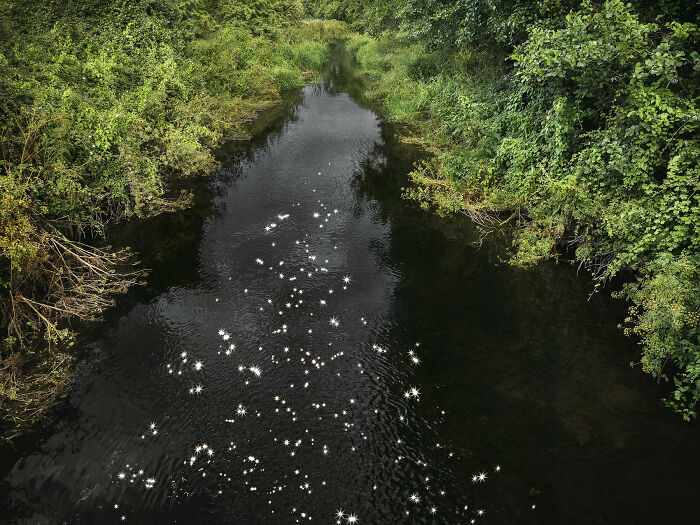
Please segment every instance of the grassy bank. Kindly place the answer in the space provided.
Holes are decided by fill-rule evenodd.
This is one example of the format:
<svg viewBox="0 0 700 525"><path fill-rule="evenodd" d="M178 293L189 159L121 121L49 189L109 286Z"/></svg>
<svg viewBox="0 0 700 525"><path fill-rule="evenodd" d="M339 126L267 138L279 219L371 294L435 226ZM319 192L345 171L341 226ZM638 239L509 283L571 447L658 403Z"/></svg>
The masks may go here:
<svg viewBox="0 0 700 525"><path fill-rule="evenodd" d="M414 184L405 195L440 213L467 213L487 231L507 224L516 231L511 263L526 266L551 258L568 260L589 271L597 289L614 279L620 297L630 302L629 316L620 322L625 332L640 342L640 368L672 387L664 403L687 419L695 418L700 391L700 109L698 102L699 67L697 14L679 2L624 4L617 0L601 2L518 2L506 5L476 2L430 1L420 9L414 0L393 0L392 7L376 2L309 2L312 12L345 18L359 30L358 18L369 17L371 31L350 37L347 47L369 79L370 95L382 102L385 117L408 124L416 140L434 153L432 160L417 166L411 174Z"/></svg>
<svg viewBox="0 0 700 525"><path fill-rule="evenodd" d="M297 88L326 63L329 43L344 32L345 23L303 20L302 4L296 0L204 1L74 1L31 0L24 2L0 2L0 129L2 149L0 180L0 324L3 334L0 350L0 415L4 437L11 437L30 425L65 391L73 359L71 321L95 319L121 293L144 276L136 256L127 250L112 251L103 237L106 226L112 222L185 208L192 197L187 190L173 191L172 187L187 188L187 178L203 176L217 167L213 151L226 140L247 138L247 124L261 110L280 102L282 90Z"/></svg>

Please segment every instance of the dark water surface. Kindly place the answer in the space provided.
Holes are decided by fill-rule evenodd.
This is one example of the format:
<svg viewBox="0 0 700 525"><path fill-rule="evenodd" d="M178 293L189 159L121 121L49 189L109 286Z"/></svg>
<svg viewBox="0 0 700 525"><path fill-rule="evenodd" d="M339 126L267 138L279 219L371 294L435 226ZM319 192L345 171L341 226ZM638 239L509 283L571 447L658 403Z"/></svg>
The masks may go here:
<svg viewBox="0 0 700 525"><path fill-rule="evenodd" d="M659 405L660 390L628 362L638 357L638 349L615 328L625 309L601 294L588 301L589 283L569 267L545 264L528 271L505 266L504 240L492 237L478 250L473 243L478 234L466 219L435 217L400 199L400 189L418 153L394 141L393 131L360 101L361 89L343 57L335 59L322 85L312 85L268 120L268 129L250 144L228 150L228 167L213 176L193 209L123 227L113 239L129 239L153 271L146 286L130 293L89 337L72 394L32 444L2 455L0 521L6 523L183 523L352 523L355 515L360 523L693 523L700 479L700 432L696 423L686 425Z"/></svg>

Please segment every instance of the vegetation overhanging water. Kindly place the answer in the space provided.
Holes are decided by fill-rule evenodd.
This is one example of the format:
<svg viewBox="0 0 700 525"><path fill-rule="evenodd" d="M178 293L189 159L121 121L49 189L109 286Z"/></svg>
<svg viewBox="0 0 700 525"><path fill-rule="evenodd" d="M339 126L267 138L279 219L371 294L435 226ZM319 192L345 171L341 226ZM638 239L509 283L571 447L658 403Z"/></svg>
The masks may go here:
<svg viewBox="0 0 700 525"><path fill-rule="evenodd" d="M6 455L1 505L11 522L102 521L208 522L279 523L358 518L366 523L407 522L575 523L688 521L695 511L680 502L692 499L697 481L697 432L653 402L657 396L634 370L623 365L636 350L614 326L621 306L598 294L588 302L587 285L570 268L545 264L529 271L498 263L506 252L501 239L491 236L477 250L478 231L468 218L431 217L399 196L409 168L423 153L395 140L395 130L345 94L361 97L362 85L342 49L331 62L323 84L307 86L252 143L230 144L226 167L213 176L193 208L126 225L111 233L116 244L140 234L138 249L153 271L145 288L135 288L92 336L68 402L19 459Z"/></svg>
<svg viewBox="0 0 700 525"><path fill-rule="evenodd" d="M352 169L338 161L333 199L353 201L355 219L368 218L378 239L346 219L341 205L313 218L336 222L352 249L373 247L359 267L377 270L365 308L391 306L386 322L401 333L404 308L417 312L415 326L442 326L430 313L441 310L430 297L421 304L397 292L413 282L449 298L457 313L504 331L479 337L467 329L477 346L509 337L508 325L523 314L518 283L553 269L541 261L570 259L592 275L596 290L604 286L631 304L627 314L597 294L593 303L605 308L592 340L570 339L582 356L572 367L602 394L625 382L602 367L617 371L621 357L657 378L661 389L646 381L648 403L634 419L621 415L628 403L617 397L563 424L580 445L547 456L568 461L606 433L602 406L610 406L633 436L658 414L652 395L690 422L700 395L700 303L697 108L698 12L680 2L519 2L514 6L468 2L396 0L309 1L62 2L35 0L0 4L2 155L0 179L0 325L6 334L0 352L0 411L3 436L15 439L18 450L34 450L33 439L43 435L50 459L57 423L99 439L82 418L75 426L69 415L87 412L79 384L89 375L81 367L101 365L91 352L110 340L110 330L136 315L134 330L139 332L139 305L149 309L176 286L216 281L224 261L208 268L207 239L233 216L220 204L255 185L242 182L268 161L282 171L264 180L281 187L287 170L300 172L306 160L279 151L284 144L308 145L290 131L312 136L305 126L322 107L326 118L349 119L329 129L325 118L315 123L340 159L352 158ZM434 364L412 348L408 354L416 376L412 383L386 347L375 341L370 348L385 359L358 361L360 376L377 367L373 394L390 403L395 393L386 378L393 377L418 414L425 396L421 372ZM427 262L437 252L453 264L472 258L487 262L483 274L497 280L485 297L469 288L468 298L490 313L476 312L448 292L480 282L479 271L465 274L459 264L445 274L412 261L417 253ZM507 494L520 494L501 519L572 519L571 490L544 501L547 512L520 514L541 492L534 482L527 493L516 482ZM416 460L413 466L429 475L441 460L424 448L431 435L450 438L449 430L437 430L441 415L425 416L399 444L432 461ZM343 38L365 81L361 84L340 50L324 79L293 102L295 90L323 70L330 43ZM290 124L268 135L280 143L246 147L248 158L229 139L247 140L267 118L289 111ZM467 492L487 506L488 495L471 490L494 477L487 471L466 476L464 458L452 450L443 472L472 481ZM372 520L376 512L425 520L398 506L375 484L377 499L361 513ZM694 464L695 457L680 441L696 432L670 423L662 429L680 454L666 459ZM615 354L607 343L607 326L624 319L624 332L641 345L641 360L625 342ZM651 501L634 520L686 519L686 510ZM425 476L426 492L410 493L409 501L433 516L444 511ZM626 468L656 468L656 461L629 461L625 431L617 429L615 455ZM416 339L429 339L471 355L473 343L415 328ZM609 496L593 521L629 518L636 513ZM392 457L383 446L399 427L380 417L373 427L381 458ZM370 124L360 107L338 103L344 92L401 130L399 143L386 122ZM347 329L341 315L333 315L327 333L344 332L362 358L362 332ZM558 328L549 327L547 360L565 361ZM94 510L84 506L77 513L49 503L43 507L54 516L94 519ZM473 401L475 378L459 366L461 402ZM258 217L282 187L253 195L252 218ZM400 194L441 215L463 214L472 220L434 218L395 198ZM36 519L43 510L16 494L6 500ZM528 367L521 355L511 363L506 349L507 379L519 377ZM305 228L295 213L280 213L265 232L274 235L283 220ZM304 289L293 289L288 308L315 315L300 297ZM66 394L68 399L32 433L17 439ZM522 348L543 326L533 321L512 345ZM401 231L410 222L417 247L404 254ZM43 467L19 476L16 462L7 486L44 474ZM567 387L553 389L569 408L582 398ZM407 466L393 487L409 491L414 471ZM248 332L261 340L265 322L248 319ZM307 278L340 270L329 263L307 272ZM399 262L382 254L383 239L400 252ZM144 481L149 493L158 481L136 472L128 482ZM483 245L478 254L453 249L460 242ZM379 223L361 205L376 202L382 211ZM505 293L515 303L505 310L491 302ZM264 367L256 363L237 367L260 378ZM229 166L207 182L197 178L222 164ZM100 492L98 482L79 497L81 504ZM146 394L134 409L161 405ZM692 479L679 468L668 486ZM454 516L483 519L473 506ZM356 138L346 151L331 138ZM570 376L550 363L556 383ZM528 390L523 400L542 400L543 392ZM431 242L420 240L423 228L435 228ZM167 308L154 317L172 320L177 311ZM357 472L381 473L360 460ZM198 398L205 387L197 382L188 392ZM348 276L342 290L363 287ZM566 449L566 436L556 435L551 442ZM192 326L170 329L185 339ZM193 461L213 448L199 444ZM564 301L553 283L548 289L558 303ZM223 397L238 395L231 385L220 390ZM462 406L454 416L465 419L471 408ZM136 217L142 219L113 228L112 223ZM421 276L437 274L441 282L424 282ZM452 495L443 502L458 507L463 503ZM138 513L159 513L149 502ZM304 14L339 20L301 20ZM487 510L492 520L501 511L493 504ZM661 440L651 439L648 450L656 452ZM599 510L590 499L580 511ZM384 190L365 192L381 179ZM79 386L73 394L67 387L74 376ZM236 509L235 505L212 513L221 516ZM90 325L106 310L107 322ZM252 502L246 516L261 515ZM157 464L159 452L150 451L148 460ZM113 309L114 297L131 289ZM343 180L357 193L342 193ZM453 491L461 484L441 478ZM171 503L179 498L174 490L165 496ZM270 335L287 334L288 323ZM595 356L594 344L610 355ZM155 421L148 429L164 436ZM477 390L497 398L491 387ZM81 484L62 483L69 492ZM318 370L321 353L310 361ZM167 268L176 259L183 270ZM441 385L432 375L425 385Z"/></svg>

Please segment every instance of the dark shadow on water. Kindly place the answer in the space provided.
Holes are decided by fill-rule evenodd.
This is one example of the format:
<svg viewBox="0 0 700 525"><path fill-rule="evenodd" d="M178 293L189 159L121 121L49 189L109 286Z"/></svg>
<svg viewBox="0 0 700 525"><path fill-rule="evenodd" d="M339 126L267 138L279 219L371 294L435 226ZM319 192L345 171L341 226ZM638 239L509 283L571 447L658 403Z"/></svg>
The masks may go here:
<svg viewBox="0 0 700 525"><path fill-rule="evenodd" d="M338 493L309 497L325 514L314 515L316 521L332 517L327 498L345 494L352 505L366 505L361 513L361 523L510 523L567 524L641 523L696 523L694 504L700 486L700 425L687 424L659 405L662 392L649 377L626 365L637 359L640 350L618 330L625 306L602 293L590 297L590 281L567 265L541 264L534 269L517 269L502 262L507 258L507 237L488 236L479 247L476 227L465 217L440 218L399 197L413 163L425 154L395 139L397 130L346 100L348 93L363 109L378 109L364 98L363 80L339 46L320 85L298 93L257 121L254 140L227 144L220 153L227 166L195 188L195 203L189 210L117 226L109 234L114 246L132 246L151 272L146 284L121 297L104 322L85 329L81 342L86 349L77 373L77 392L59 407L44 427L18 445L19 452L4 451L0 465L0 517L19 523L24 515L37 522L93 523L107 514L114 500L130 511L130 522L230 523L293 523L292 515L267 515L266 495L261 500L243 492L223 504L208 484L190 492L184 477L169 477L179 498L167 498L155 490L146 495L134 485L123 490L113 481L113 473L132 456L164 469L163 478L180 467L181 450L175 446L190 437L185 434L210 430L214 438L223 418L218 397L194 410L178 413L193 397L181 397L175 405L169 404L181 392L162 379L164 361L176 362L180 349L218 349L208 336L218 330L223 314L258 331L246 343L253 350L244 356L257 360L258 343L270 335L270 327L244 316L240 290L235 293L216 281L224 276L260 284L250 264L269 243L258 244L254 235L236 240L246 232L248 207L263 224L290 195L303 196L301 178L313 175L315 158L335 153L318 151L315 143L291 142L298 149L283 149L297 119L317 119L318 127L333 129L325 120L342 113L334 125L348 135L347 141L330 142L355 170L341 188L333 179L318 179L333 199L347 204L347 261L353 261L369 276L365 289L361 277L353 274L353 284L361 288L353 303L359 311L373 301L380 313L365 342L365 328L347 328L356 348L368 348L372 340L392 350L386 358L369 351L352 357L379 370L325 394L344 399L357 387L382 408L411 416L411 425L386 424L356 417L376 442L368 455L322 468L311 458L303 466L313 474L332 476L339 464ZM89 506L70 501L76 488L59 482L66 464L80 460L83 448L102 461L101 455L116 446L98 422L113 432L136 433L152 405L166 406L179 431L167 436L174 449L139 456L123 441L102 466L85 466L85 476L97 480L83 491ZM439 520L417 510L407 518L408 494L417 489L440 508ZM432 483L393 460L397 450L426 462ZM262 444L269 430L263 426L231 438L243 443ZM410 385L420 385L420 403L401 406L401 393ZM343 119L358 118L367 134L343 128ZM332 423L324 422L311 430L333 440ZM123 393L131 388L149 402L146 408ZM137 421L119 411L123 400L132 404ZM359 483L381 479L380 490L366 490ZM287 188L265 187L265 177L291 185ZM316 132L313 120L306 131L316 141L327 139ZM271 469L284 459L267 449ZM222 390L223 400L243 395L237 390ZM408 349L420 356L419 367L409 363ZM488 481L474 483L471 476L483 471ZM273 392L260 392L260 406ZM447 488L443 496L427 485ZM295 487L298 482L274 480Z"/></svg>
<svg viewBox="0 0 700 525"><path fill-rule="evenodd" d="M356 179L356 190L379 203L376 214L393 226L389 245L378 255L387 266L399 269L402 277L396 288L393 313L396 327L411 327L410 332L392 335L408 347L413 340L423 341L423 353L430 356L415 382L437 386L426 393L424 418L438 417L437 406L448 413L440 438L475 460L495 458L505 466L497 484L479 492L489 523L637 523L695 523L698 511L690 504L700 483L700 428L697 422L685 423L659 403L667 389L627 363L638 361L640 348L616 326L626 316L626 306L603 292L591 296L592 284L588 276L565 264L544 263L527 271L507 265L507 237L487 236L482 243L474 225L465 217L439 218L397 198L420 151L394 140L395 131L390 124L382 123L384 142L365 162ZM342 76L334 82L343 91ZM465 491L475 486L466 478Z"/></svg>
<svg viewBox="0 0 700 525"><path fill-rule="evenodd" d="M213 204L213 197L235 185L244 163L253 161L256 153L275 141L289 123L295 120L298 106L302 101L302 94L298 89L283 93L282 103L266 109L246 126L251 139L227 141L214 153L223 167L215 173L174 185L171 193L176 196L182 188L191 191L193 198L192 205L181 211L161 214L147 218L134 219L113 225L105 232L108 245L116 249L128 247L132 249L140 267L149 270L142 284L132 287L126 294L115 297L116 305L104 312L101 322L75 324L78 333L77 346L85 348L111 328L127 313L137 306L145 304L171 287L193 285L200 281L200 261L197 255L205 222L220 213ZM34 450L43 437L51 434L63 423L72 419L73 409L65 403L59 403L33 430L13 440L11 444L0 441L0 480L4 477L18 459ZM84 354L80 353L79 370L86 365Z"/></svg>

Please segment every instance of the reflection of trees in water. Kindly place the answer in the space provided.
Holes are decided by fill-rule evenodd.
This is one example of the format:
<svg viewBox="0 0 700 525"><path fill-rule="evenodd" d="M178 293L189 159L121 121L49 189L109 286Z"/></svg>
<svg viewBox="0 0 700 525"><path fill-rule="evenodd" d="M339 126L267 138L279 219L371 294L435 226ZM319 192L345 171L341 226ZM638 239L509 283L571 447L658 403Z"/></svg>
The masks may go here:
<svg viewBox="0 0 700 525"><path fill-rule="evenodd" d="M376 109L377 105L368 100L365 95L365 90L364 79L361 73L356 68L352 58L348 54L342 44L338 44L333 48L330 60L328 65L322 76L325 87L329 93L334 94L347 93L359 104L364 107L370 109Z"/></svg>
<svg viewBox="0 0 700 525"><path fill-rule="evenodd" d="M232 140L225 143L217 150L216 154L219 161L225 164L238 154L244 153L253 161L256 151L274 144L289 123L294 122L298 119L298 109L304 98L304 91L295 89L282 93L282 103L261 111L246 123L246 131L249 137L243 140Z"/></svg>
<svg viewBox="0 0 700 525"><path fill-rule="evenodd" d="M208 217L219 216L225 212L223 199L216 199L236 187L246 165L252 162L278 141L286 126L298 119L298 109L303 100L303 90L295 90L283 94L283 103L263 111L249 124L248 131L252 137L247 140L230 141L222 146L216 153L222 167L211 175L188 181L186 187L193 195L192 206L184 210L127 222L113 226L107 234L111 244L116 248L130 246L138 253L143 265L151 271L145 287L136 287L120 298L116 307L106 314L106 318L114 320L140 302L149 300L172 285L185 285L199 281L198 259L191 254L196 253L201 242L204 222ZM182 188L174 186L173 191L177 193Z"/></svg>
<svg viewBox="0 0 700 525"><path fill-rule="evenodd" d="M323 93L326 89L326 87L323 83L313 82L307 85L306 89L312 94L315 96L319 96L323 94Z"/></svg>
<svg viewBox="0 0 700 525"><path fill-rule="evenodd" d="M230 141L218 151L218 156L224 166L211 176L208 187L211 196L222 196L228 191L237 186L237 181L246 165L255 163L273 147L280 139L288 125L298 120L298 110L304 99L304 90L294 90L283 94L283 103L263 111L250 124L249 132L252 138L241 141ZM225 210L223 201L219 200L213 204L213 212L220 216Z"/></svg>

